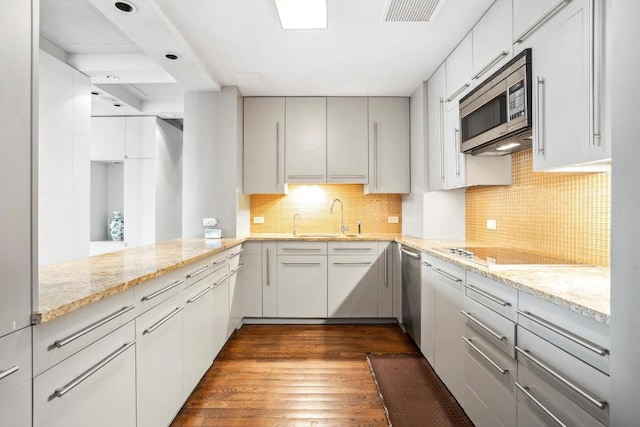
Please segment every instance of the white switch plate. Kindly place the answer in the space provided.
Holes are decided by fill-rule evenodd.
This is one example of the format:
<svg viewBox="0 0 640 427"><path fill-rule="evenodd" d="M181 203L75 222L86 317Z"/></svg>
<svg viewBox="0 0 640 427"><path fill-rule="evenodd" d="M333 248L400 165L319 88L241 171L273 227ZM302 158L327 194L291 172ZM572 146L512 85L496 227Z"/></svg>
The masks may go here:
<svg viewBox="0 0 640 427"><path fill-rule="evenodd" d="M388 223L393 224L395 224L399 223L399 217L397 216L388 216Z"/></svg>
<svg viewBox="0 0 640 427"><path fill-rule="evenodd" d="M264 217L259 217L255 216L257 217L253 217L253 223L258 224L264 224Z"/></svg>
<svg viewBox="0 0 640 427"><path fill-rule="evenodd" d="M213 227L217 225L217 219L215 218L203 218L203 226L206 227Z"/></svg>
<svg viewBox="0 0 640 427"><path fill-rule="evenodd" d="M487 222L486 228L490 230L496 230L497 228L497 224L496 220L490 219L488 219Z"/></svg>

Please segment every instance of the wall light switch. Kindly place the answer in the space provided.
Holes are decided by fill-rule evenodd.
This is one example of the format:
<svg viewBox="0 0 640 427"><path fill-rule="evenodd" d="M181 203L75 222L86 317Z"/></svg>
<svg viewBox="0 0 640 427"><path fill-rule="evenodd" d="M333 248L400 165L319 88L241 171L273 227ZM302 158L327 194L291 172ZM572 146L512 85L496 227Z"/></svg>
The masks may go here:
<svg viewBox="0 0 640 427"><path fill-rule="evenodd" d="M397 216L388 216L388 223L393 224L395 224L399 223L399 217Z"/></svg>
<svg viewBox="0 0 640 427"><path fill-rule="evenodd" d="M253 223L256 224L264 224L264 217L259 217L255 216L257 217L253 217Z"/></svg>
<svg viewBox="0 0 640 427"><path fill-rule="evenodd" d="M487 222L486 228L490 230L496 230L497 228L497 224L496 220L490 219L488 219Z"/></svg>

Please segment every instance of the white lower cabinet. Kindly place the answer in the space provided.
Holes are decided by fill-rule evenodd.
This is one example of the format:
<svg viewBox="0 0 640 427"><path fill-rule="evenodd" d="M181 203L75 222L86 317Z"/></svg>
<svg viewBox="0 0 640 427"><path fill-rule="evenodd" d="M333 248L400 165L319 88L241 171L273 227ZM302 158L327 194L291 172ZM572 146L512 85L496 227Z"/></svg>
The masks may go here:
<svg viewBox="0 0 640 427"><path fill-rule="evenodd" d="M8 426L15 427L32 427L32 382L28 381L14 388L10 391L0 395L0 420Z"/></svg>
<svg viewBox="0 0 640 427"><path fill-rule="evenodd" d="M32 425L32 388L31 351L32 347L31 338L31 328L27 327L0 338L0 421L5 425L14 427L27 427Z"/></svg>
<svg viewBox="0 0 640 427"><path fill-rule="evenodd" d="M33 379L33 406L34 426L61 427L105 426L136 426L136 338L134 322L129 322ZM160 405L153 405L156 411L161 412ZM163 375L158 377L164 379Z"/></svg>
<svg viewBox="0 0 640 427"><path fill-rule="evenodd" d="M283 255L278 257L277 270L277 316L288 318L327 318L327 255Z"/></svg>
<svg viewBox="0 0 640 427"><path fill-rule="evenodd" d="M238 327L244 317L262 317L263 313L262 276L262 242L245 242L244 249L240 257L240 265L242 266L237 273L237 277L230 293L230 324Z"/></svg>
<svg viewBox="0 0 640 427"><path fill-rule="evenodd" d="M137 347L136 351L137 405L137 427L155 427L168 425L178 412L184 400L183 383L184 372L183 355L183 304L182 295L178 294L143 314L136 319L136 334Z"/></svg>
<svg viewBox="0 0 640 427"><path fill-rule="evenodd" d="M378 317L378 273L375 267L377 255L329 255L328 260L328 317Z"/></svg>
<svg viewBox="0 0 640 427"><path fill-rule="evenodd" d="M378 242L378 258L377 262L378 276L378 318L390 318L394 317L393 312L393 255L394 242Z"/></svg>
<svg viewBox="0 0 640 427"><path fill-rule="evenodd" d="M435 279L434 275L437 274L433 270L433 259L423 253L421 260L421 329L420 350L432 367L435 363L435 335L436 331L435 326Z"/></svg>
<svg viewBox="0 0 640 427"><path fill-rule="evenodd" d="M226 275L221 278L218 278L213 284L212 296L213 300L213 335L214 357L218 354L226 342L228 336L229 316L229 282L230 284L229 275Z"/></svg>

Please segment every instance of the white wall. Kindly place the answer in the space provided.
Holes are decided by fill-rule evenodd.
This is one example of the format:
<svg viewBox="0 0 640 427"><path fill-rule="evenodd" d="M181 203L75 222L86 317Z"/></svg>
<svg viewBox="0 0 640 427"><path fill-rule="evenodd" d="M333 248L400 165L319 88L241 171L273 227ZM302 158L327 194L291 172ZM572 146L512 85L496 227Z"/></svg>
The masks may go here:
<svg viewBox="0 0 640 427"><path fill-rule="evenodd" d="M236 87L225 87L219 92L187 92L185 96L183 163L183 237L199 237L203 235L202 217L214 217L218 219L225 237L235 237L239 230L248 230L248 216L246 212L246 196L240 194L242 186L241 177L241 150L238 146L241 142L242 116L240 116L242 99Z"/></svg>
<svg viewBox="0 0 640 427"><path fill-rule="evenodd" d="M640 206L638 184L640 180L640 146L638 132L637 108L640 90L637 80L640 75L640 56L637 43L640 38L640 27L637 22L640 15L640 3L636 0L614 0L613 5L613 30L612 103L612 219L611 252L611 390L610 423L612 427L637 426L639 421L640 395L638 391L638 356L640 352L640 342L637 338L640 327L640 287L637 282L640 275L640 257L637 250L640 234L638 223L640 216Z"/></svg>
<svg viewBox="0 0 640 427"><path fill-rule="evenodd" d="M183 172L182 158L183 144L181 131L163 120L156 119L156 144L155 148L156 166L156 242L182 237L182 178Z"/></svg>
<svg viewBox="0 0 640 427"><path fill-rule="evenodd" d="M90 82L89 78L50 55L40 51L39 84L40 89L39 102L39 260L40 266L88 256L89 252L90 220L90 147L91 125L90 121L91 107Z"/></svg>

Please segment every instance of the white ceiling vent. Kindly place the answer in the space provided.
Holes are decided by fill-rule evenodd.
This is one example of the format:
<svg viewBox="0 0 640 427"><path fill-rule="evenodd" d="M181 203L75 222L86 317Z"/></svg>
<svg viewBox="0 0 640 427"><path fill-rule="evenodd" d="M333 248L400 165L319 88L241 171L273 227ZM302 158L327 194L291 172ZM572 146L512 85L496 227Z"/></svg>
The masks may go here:
<svg viewBox="0 0 640 427"><path fill-rule="evenodd" d="M428 22L433 21L445 0L387 0L383 14L383 22Z"/></svg>

